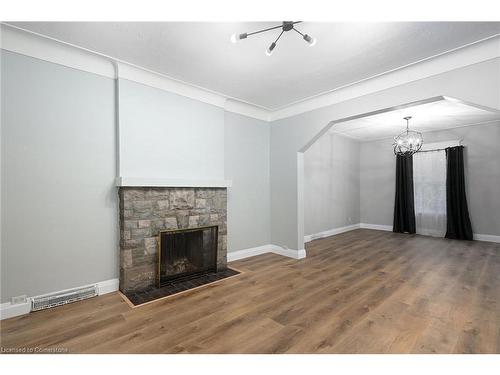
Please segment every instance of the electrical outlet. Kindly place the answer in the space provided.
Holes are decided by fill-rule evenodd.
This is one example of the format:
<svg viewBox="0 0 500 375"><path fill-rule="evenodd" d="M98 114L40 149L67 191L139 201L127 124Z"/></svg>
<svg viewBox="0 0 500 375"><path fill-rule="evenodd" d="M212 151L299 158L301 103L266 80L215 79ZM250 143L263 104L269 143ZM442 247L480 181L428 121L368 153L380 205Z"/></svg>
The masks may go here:
<svg viewBox="0 0 500 375"><path fill-rule="evenodd" d="M11 304L16 304L27 303L27 296L25 295L21 295L19 296L11 297Z"/></svg>
<svg viewBox="0 0 500 375"><path fill-rule="evenodd" d="M348 222L351 223L352 222L352 218L350 217L348 217Z"/></svg>

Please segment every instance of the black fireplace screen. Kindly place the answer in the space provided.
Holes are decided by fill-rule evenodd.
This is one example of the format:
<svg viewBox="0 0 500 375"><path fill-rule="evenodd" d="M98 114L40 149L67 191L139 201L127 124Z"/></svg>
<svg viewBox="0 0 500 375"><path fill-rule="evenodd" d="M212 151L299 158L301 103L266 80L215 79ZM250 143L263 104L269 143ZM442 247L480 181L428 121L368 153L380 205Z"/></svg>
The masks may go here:
<svg viewBox="0 0 500 375"><path fill-rule="evenodd" d="M217 250L218 226L203 227L168 231L161 231L159 234L159 246L158 273L157 282L159 288L171 282L198 276L210 272L215 272L217 264Z"/></svg>

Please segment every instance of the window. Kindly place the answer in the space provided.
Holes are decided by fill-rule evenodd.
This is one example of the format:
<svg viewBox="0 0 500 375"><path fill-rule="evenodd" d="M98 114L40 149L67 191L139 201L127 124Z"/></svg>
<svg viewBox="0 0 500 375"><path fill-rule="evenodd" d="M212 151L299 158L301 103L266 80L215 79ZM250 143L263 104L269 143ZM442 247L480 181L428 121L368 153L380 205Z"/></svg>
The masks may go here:
<svg viewBox="0 0 500 375"><path fill-rule="evenodd" d="M414 181L414 191L416 231L419 234L442 237L445 235L446 229L446 157L444 149L439 151L429 151L416 153L413 157Z"/></svg>

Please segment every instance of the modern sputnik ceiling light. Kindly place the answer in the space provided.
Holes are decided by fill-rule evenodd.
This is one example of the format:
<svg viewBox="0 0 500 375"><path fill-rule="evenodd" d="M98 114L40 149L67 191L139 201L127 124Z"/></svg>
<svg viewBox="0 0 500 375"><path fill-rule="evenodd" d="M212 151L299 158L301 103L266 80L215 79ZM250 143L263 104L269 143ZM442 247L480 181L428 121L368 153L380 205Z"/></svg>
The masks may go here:
<svg viewBox="0 0 500 375"><path fill-rule="evenodd" d="M299 34L310 46L314 46L316 43L316 39L306 34L304 34L295 28L295 25L303 21L282 21L284 22L280 25L260 30L253 32L238 34L233 34L229 40L234 43L253 35L277 29L281 29L281 32L278 36L274 42L272 42L265 52L269 57L273 52L277 45L278 41L284 32L287 32L292 30Z"/></svg>
<svg viewBox="0 0 500 375"><path fill-rule="evenodd" d="M406 121L406 131L400 134L394 138L393 146L395 155L411 155L419 151L423 144L423 137L421 133L414 131L409 130L409 120L413 117L409 116L404 118Z"/></svg>

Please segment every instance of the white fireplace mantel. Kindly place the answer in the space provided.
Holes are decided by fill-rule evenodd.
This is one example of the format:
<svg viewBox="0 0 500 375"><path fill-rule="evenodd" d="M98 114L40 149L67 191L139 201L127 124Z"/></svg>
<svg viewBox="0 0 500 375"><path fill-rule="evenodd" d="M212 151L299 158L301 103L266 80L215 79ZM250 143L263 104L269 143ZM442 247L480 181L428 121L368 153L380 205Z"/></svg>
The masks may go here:
<svg viewBox="0 0 500 375"><path fill-rule="evenodd" d="M118 177L116 180L116 186L121 187L215 187L226 188L232 186L232 180L202 180L180 179L158 178L130 177Z"/></svg>

